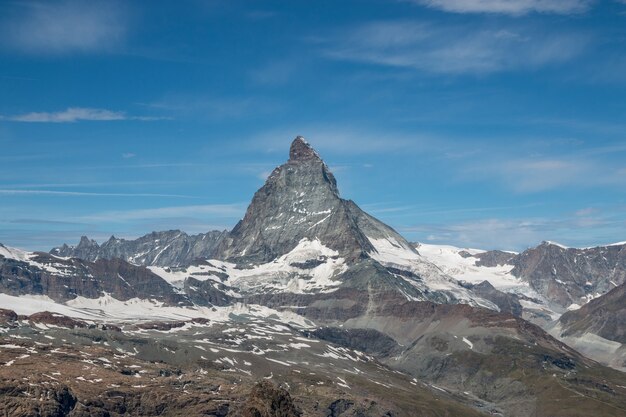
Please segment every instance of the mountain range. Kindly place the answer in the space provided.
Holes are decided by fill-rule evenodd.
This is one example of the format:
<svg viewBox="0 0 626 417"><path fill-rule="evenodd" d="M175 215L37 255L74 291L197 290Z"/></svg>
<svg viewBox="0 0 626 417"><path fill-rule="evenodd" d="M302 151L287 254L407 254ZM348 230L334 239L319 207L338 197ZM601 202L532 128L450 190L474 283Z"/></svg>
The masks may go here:
<svg viewBox="0 0 626 417"><path fill-rule="evenodd" d="M336 179L316 151L300 136L291 145L288 162L276 168L253 197L243 219L230 231L217 231L191 236L179 231L155 232L134 240L112 238L100 245L84 236L77 246L64 245L45 253L31 253L0 246L0 307L5 308L0 349L0 391L8 400L0 400L0 410L11 415L56 415L191 414L259 416L290 415L353 416L472 415L541 416L622 416L626 411L624 290L626 273L626 243L587 249L571 249L547 242L518 254L407 242L398 232L363 211L352 201L341 198ZM44 377L34 358L51 354L60 369Z"/></svg>

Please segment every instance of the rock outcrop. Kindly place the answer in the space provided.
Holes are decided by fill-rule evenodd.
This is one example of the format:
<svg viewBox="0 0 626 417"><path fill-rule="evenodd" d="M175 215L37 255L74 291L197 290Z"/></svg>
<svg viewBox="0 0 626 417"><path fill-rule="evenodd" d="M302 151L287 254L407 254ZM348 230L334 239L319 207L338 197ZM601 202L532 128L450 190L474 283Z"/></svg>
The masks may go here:
<svg viewBox="0 0 626 417"><path fill-rule="evenodd" d="M190 235L178 230L154 232L133 240L118 239L113 236L101 245L83 235L78 245L72 247L65 244L50 251L55 256L78 258L94 262L99 259L107 259L120 258L136 265L151 266L175 266L188 265L200 258L209 258L213 256L215 248L226 235L227 231L210 231L204 234Z"/></svg>
<svg viewBox="0 0 626 417"><path fill-rule="evenodd" d="M292 142L288 161L273 171L262 188L256 192L244 217L218 246L216 256L243 264L257 264L271 261L295 248L302 239L319 240L325 246L337 251L338 255L352 262L365 257L375 250L369 239L391 236L407 250L414 251L410 244L392 229L363 212L353 201L341 199L335 178L318 154L302 137L298 137Z"/></svg>

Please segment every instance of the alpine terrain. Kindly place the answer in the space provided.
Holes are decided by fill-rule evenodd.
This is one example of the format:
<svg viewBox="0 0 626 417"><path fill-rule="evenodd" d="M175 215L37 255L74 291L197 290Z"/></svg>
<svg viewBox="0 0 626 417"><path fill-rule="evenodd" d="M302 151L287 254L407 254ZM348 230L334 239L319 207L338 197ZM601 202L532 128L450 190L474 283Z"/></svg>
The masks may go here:
<svg viewBox="0 0 626 417"><path fill-rule="evenodd" d="M626 244L576 250L547 242L518 254L407 242L397 231L363 211L354 201L342 199L336 179L318 153L300 136L291 143L288 160L271 173L262 187L255 193L243 219L230 231L214 231L192 236L180 231L154 232L134 240L112 238L100 244L84 236L77 246L62 245L46 253L0 247L0 414L15 416L164 415L257 416L540 416L626 416L625 312Z"/></svg>

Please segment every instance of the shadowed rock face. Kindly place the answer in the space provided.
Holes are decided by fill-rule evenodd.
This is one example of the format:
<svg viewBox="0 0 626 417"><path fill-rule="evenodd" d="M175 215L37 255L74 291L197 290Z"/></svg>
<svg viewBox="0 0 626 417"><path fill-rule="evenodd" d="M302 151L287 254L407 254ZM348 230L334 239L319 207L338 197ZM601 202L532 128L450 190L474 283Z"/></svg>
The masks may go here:
<svg viewBox="0 0 626 417"><path fill-rule="evenodd" d="M222 231L210 231L203 234L189 235L179 230L170 230L172 231L153 232L134 240L119 239L112 236L109 240L100 245L95 241L83 236L77 246L69 246L65 244L50 251L50 253L57 256L78 258L94 262L98 259L105 259L120 258L137 265L152 266L172 266L187 265L199 258L205 258L212 257L215 248L228 232Z"/></svg>
<svg viewBox="0 0 626 417"><path fill-rule="evenodd" d="M0 257L0 292L12 295L45 295L58 302L64 302L80 296L88 298L98 298L106 293L119 300L128 300L135 297L146 299L155 299L171 305L186 305L190 304L184 296L177 294L167 282L144 267L136 266L119 259L100 259L95 262L90 262L78 259L64 259L55 257L45 253L36 253L27 261Z"/></svg>
<svg viewBox="0 0 626 417"><path fill-rule="evenodd" d="M476 294L492 302L497 305L501 312L504 312L512 314L521 318L523 309L517 296L512 294L506 293L498 290L486 280L476 285L470 285L469 288Z"/></svg>
<svg viewBox="0 0 626 417"><path fill-rule="evenodd" d="M264 186L256 192L244 218L237 224L228 237L221 241L216 252L219 258L232 260L238 263L263 263L271 261L281 255L290 252L302 239L319 240L325 246L337 251L338 255L352 261L365 257L374 249L367 237L391 236L410 250L414 250L408 243L392 229L367 215L352 202L340 198L335 178L318 154L302 137L296 137L291 146L289 160L271 173Z"/></svg>
<svg viewBox="0 0 626 417"><path fill-rule="evenodd" d="M551 300L564 307L574 304L581 304L587 301L588 297L603 294L626 281L626 245L619 245L599 247L585 249L565 248L549 242L545 242L535 248L529 249L510 260L514 267L512 274L529 282L534 289Z"/></svg>
<svg viewBox="0 0 626 417"><path fill-rule="evenodd" d="M591 301L577 310L565 313L559 320L562 326L562 335L567 336L577 334L582 334L587 332L595 334L603 338L624 344L626 344L626 284L622 284L606 294Z"/></svg>

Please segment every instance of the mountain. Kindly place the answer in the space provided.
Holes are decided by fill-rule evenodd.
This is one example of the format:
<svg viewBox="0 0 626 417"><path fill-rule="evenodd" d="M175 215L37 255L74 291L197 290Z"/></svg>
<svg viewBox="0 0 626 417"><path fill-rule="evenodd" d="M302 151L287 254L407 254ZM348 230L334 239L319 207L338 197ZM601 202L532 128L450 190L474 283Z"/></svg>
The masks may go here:
<svg viewBox="0 0 626 417"><path fill-rule="evenodd" d="M603 295L592 300L578 309L567 312L561 316L558 322L551 332L577 349L592 358L626 371L626 284L622 284Z"/></svg>
<svg viewBox="0 0 626 417"><path fill-rule="evenodd" d="M212 231L202 234L190 235L178 230L153 232L134 240L117 239L113 236L101 245L83 235L78 245L72 247L65 244L49 251L54 256L78 258L94 262L99 259L108 259L119 258L136 265L153 266L174 266L187 265L199 258L211 258L215 248L226 235L226 231Z"/></svg>
<svg viewBox="0 0 626 417"><path fill-rule="evenodd" d="M626 281L626 243L582 249L572 248L567 248L551 242L543 242L540 246L524 251L510 261L514 267L511 273L515 276L529 282L532 287L562 307L568 307L574 305L581 305L593 298L605 293Z"/></svg>
<svg viewBox="0 0 626 417"><path fill-rule="evenodd" d="M515 255L421 245L416 248L388 226L363 212L355 203L340 197L336 180L315 150L300 136L291 145L288 161L274 171L253 198L244 218L212 248L210 257L183 264L138 266L121 259L99 259L95 262L38 253L30 254L5 248L0 304L16 313L3 313L12 342L0 347L0 380L9 379L0 392L10 392L20 409L30 411L32 398L61 399L50 406L78 408L83 413L176 414L175 408L190 414L237 415L240 406L259 416L267 406L263 399L285 405L286 413L296 414L288 398L306 415L337 416L374 416L435 415L578 416L622 416L626 407L626 379L622 373L586 358L524 318L534 316L558 317L549 299L528 280L511 275ZM45 311L88 323L68 330L19 317ZM24 354L38 357L40 351L59 356L59 375L44 373ZM123 280L138 288L134 293L119 293ZM261 379L275 380L283 390L256 384ZM51 392L46 375L62 379ZM153 252L158 236L145 240ZM97 326L114 326L121 331L103 330ZM72 295L76 285L83 296ZM84 248L95 246L85 238ZM84 348L87 355L78 354L77 347Z"/></svg>
<svg viewBox="0 0 626 417"><path fill-rule="evenodd" d="M391 239L398 246L410 252L415 252L408 242L392 229L363 212L354 202L340 198L335 178L318 154L302 137L298 137L292 142L287 163L278 167L271 173L264 186L256 192L244 217L218 246L216 253L219 258L238 263L266 263L293 250L304 239L310 241L319 240L322 245L334 251L349 262L366 257L375 249L370 239Z"/></svg>
<svg viewBox="0 0 626 417"><path fill-rule="evenodd" d="M568 309L574 309L626 282L626 243L621 243L604 246L580 249L576 248L567 248L552 242L544 242L536 247L530 248L519 254L509 252L472 250L439 245L416 244L417 248L423 256L453 277L475 284L487 280L499 290L518 296L529 318L542 322L553 320Z"/></svg>
<svg viewBox="0 0 626 417"><path fill-rule="evenodd" d="M100 297L108 296L124 301L135 298L152 300L171 305L192 305L185 296L178 293L171 285L148 269L130 264L120 259L99 259L95 263L74 258L61 258L42 252L29 253L0 245L0 293L16 296L30 295L44 296L54 301L62 303L79 298L96 299Z"/></svg>

